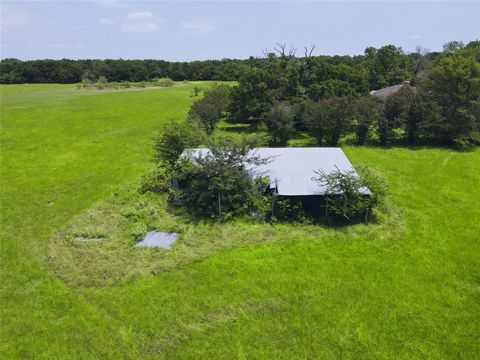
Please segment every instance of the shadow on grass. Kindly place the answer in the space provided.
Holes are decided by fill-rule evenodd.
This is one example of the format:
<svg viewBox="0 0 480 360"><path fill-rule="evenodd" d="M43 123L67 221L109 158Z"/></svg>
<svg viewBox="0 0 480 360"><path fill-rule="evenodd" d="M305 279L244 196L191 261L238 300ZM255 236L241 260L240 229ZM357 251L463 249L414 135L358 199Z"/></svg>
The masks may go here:
<svg viewBox="0 0 480 360"><path fill-rule="evenodd" d="M384 145L381 144L378 138L374 137L370 138L363 144L359 144L354 134L350 133L341 139L337 146L347 145L356 147L367 146L381 149L404 148L414 151L429 149L451 150L458 152L470 152L479 147L474 145L463 147L456 146L452 143L446 143L441 141L425 138L417 139L414 144L409 143L408 139L404 137L389 139L388 143ZM256 134L259 130L258 124L254 122L230 123L225 122L220 125L219 129L227 133L242 135ZM330 147L333 145L319 145L317 139L307 131L296 131L291 137L288 142L288 146L293 147ZM272 144L268 146L274 147Z"/></svg>
<svg viewBox="0 0 480 360"><path fill-rule="evenodd" d="M236 124L224 123L219 129L222 131L233 134L244 135L257 133L258 128L256 124L253 123L249 124Z"/></svg>
<svg viewBox="0 0 480 360"><path fill-rule="evenodd" d="M256 216L253 214L246 214L234 216L230 216L221 218L217 216L209 216L198 212L194 212L185 204L181 205L175 204L169 200L167 204L168 211L173 217L180 218L184 224L193 225L213 225L233 223L240 220L246 223L272 225L312 225L328 229L346 229L360 224L367 225L377 225L382 223L377 215L371 215L367 222L364 217L358 217L351 219L346 219L339 216L326 216L325 208L322 206L315 210L305 210L298 216L284 216L274 217L270 211L264 216Z"/></svg>
<svg viewBox="0 0 480 360"><path fill-rule="evenodd" d="M382 145L378 139L370 139L361 145L357 142L355 138L342 139L340 143L342 145L346 145L356 147L366 146L380 149L384 149L403 148L414 151L425 150L449 150L459 152L470 152L474 150L479 147L474 145L466 147L459 147L452 144L447 144L442 142L429 139L419 139L413 144L409 143L407 139L401 138L389 140L388 144Z"/></svg>

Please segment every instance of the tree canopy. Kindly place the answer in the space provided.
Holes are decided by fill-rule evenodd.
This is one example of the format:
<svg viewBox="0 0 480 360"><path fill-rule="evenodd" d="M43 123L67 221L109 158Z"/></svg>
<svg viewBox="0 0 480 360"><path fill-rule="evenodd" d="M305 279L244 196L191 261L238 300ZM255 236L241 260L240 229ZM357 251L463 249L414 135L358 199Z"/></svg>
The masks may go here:
<svg viewBox="0 0 480 360"><path fill-rule="evenodd" d="M269 159L263 159L251 154L252 144L244 140L237 142L232 142L230 138L227 142L221 140L211 141L209 145L210 150L207 154L197 156L193 158L181 157L174 168L174 175L182 185L178 195L185 202L191 213L204 217L220 218L221 219L254 211L265 212L265 200L263 196L263 191L266 186L265 178L249 176L246 167L250 165L258 165L266 163Z"/></svg>

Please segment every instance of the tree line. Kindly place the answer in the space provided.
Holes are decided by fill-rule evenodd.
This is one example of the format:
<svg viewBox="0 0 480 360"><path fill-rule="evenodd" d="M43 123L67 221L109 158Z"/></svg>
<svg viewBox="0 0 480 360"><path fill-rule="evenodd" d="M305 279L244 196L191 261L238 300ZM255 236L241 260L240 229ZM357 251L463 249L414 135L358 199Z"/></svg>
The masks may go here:
<svg viewBox="0 0 480 360"><path fill-rule="evenodd" d="M111 59L103 60L71 60L67 59L55 60L50 59L23 61L17 59L7 58L0 61L0 83L6 84L17 83L79 83L86 73L96 79L104 77L110 82L120 82L125 81L134 82L151 81L157 78L169 78L176 81L191 80L208 80L229 81L238 79L243 68L257 61L256 59L242 60L231 59L182 62L171 62L160 60L125 60L121 59L115 60Z"/></svg>
<svg viewBox="0 0 480 360"><path fill-rule="evenodd" d="M480 144L480 41L474 41L466 45L458 42L446 43L443 52L429 58L420 54L404 54L400 48L389 46L378 49L369 48L361 61L364 66L357 67L340 64L323 63L320 58L307 56L298 58L285 51L285 46L281 45L272 52L266 54L266 63L261 67L252 67L241 76L236 87L231 88L227 108L227 120L234 123L248 123L266 126L271 138L271 145L284 146L295 133L304 131L315 137L319 146L337 146L341 138L353 134L358 144L374 141L383 145L401 142L412 144L424 142L463 147ZM393 85L388 96L379 97L370 94L369 90Z"/></svg>
<svg viewBox="0 0 480 360"><path fill-rule="evenodd" d="M187 62L170 62L159 60L46 60L24 61L8 59L0 61L0 83L66 82L117 83L152 81L156 79L189 80L235 80L239 83L235 87L218 86L206 93L205 97L194 104L189 115L202 123L207 133L212 133L221 117L232 123L252 123L268 130L271 145L284 146L294 134L303 131L315 137L319 145L336 146L342 137L354 135L358 144L375 141L383 145L404 141L410 144L429 142L464 147L480 143L479 127L480 107L480 40L465 44L455 41L445 44L442 53L433 53L421 50L407 54L401 48L389 45L378 48L368 47L362 56L313 56L315 46L306 47L300 56L295 48L287 49L286 44L277 44L272 51L264 50L264 57L241 60L228 59ZM407 81L409 85L387 97L379 98L369 95L370 90L401 84Z"/></svg>
<svg viewBox="0 0 480 360"><path fill-rule="evenodd" d="M293 49L287 53L285 44L277 44L272 52L265 50L263 57L252 57L243 60L235 59L210 60L186 62L172 62L152 59L140 60L106 59L71 60L67 59L55 60L50 59L23 61L11 58L3 59L0 63L0 83L79 83L86 71L97 79L103 76L110 82L132 81L137 82L167 77L176 81L189 80L212 80L225 81L238 80L253 68L264 70L250 76L261 76L272 71L272 59L278 55L283 59L290 60L279 65L286 68L282 69L289 75L282 86L288 91L296 91L299 85L308 90L310 96L317 98L337 94L361 93L373 89L393 84L405 78L415 78L437 54L421 50L408 54L393 45L389 45L379 48L368 47L363 55L355 56L313 56L314 45L300 53ZM298 79L295 75L298 71L302 72Z"/></svg>
<svg viewBox="0 0 480 360"><path fill-rule="evenodd" d="M271 146L286 146L291 138L303 131L314 138L319 146L337 146L342 138L353 138L356 144L375 143L384 146L390 144L420 144L453 145L464 148L480 144L480 41L475 41L465 46L460 43L449 43L445 45L444 51L433 59L412 77L400 71L394 64L402 64L404 56L399 48L387 47L370 53L376 55L370 62L382 64L382 68L394 70L371 73L371 80L386 84L396 84L380 96L369 93L368 88L362 89L362 82L351 82L361 88L349 90L348 84L339 86L337 91L318 91L343 80L322 80L317 72L319 68L308 63L317 61L308 57L298 58L285 53L283 46L275 53L267 53L267 63L259 67L250 67L240 78L236 86L217 85L205 92L205 96L194 103L188 117L199 122L207 133L212 134L221 118L232 123L247 123L255 126L258 132L267 132Z"/></svg>

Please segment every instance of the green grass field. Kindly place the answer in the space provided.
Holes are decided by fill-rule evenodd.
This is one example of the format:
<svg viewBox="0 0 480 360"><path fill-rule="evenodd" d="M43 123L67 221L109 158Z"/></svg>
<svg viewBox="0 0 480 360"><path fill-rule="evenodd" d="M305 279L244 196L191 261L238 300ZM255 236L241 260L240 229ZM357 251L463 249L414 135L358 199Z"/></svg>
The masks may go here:
<svg viewBox="0 0 480 360"><path fill-rule="evenodd" d="M90 273L97 258L59 251L54 245L60 231L93 214L120 189L135 182L149 166L153 153L152 142L161 124L169 118L182 119L194 99L191 95L195 82L172 88L140 91L76 91L73 85L14 85L1 87L1 359L141 358L252 359L476 359L480 351L480 149L470 152L457 152L449 149L343 147L353 164L367 164L382 173L389 183L392 212L383 223L334 229L308 225L234 223L187 225L180 229L185 233L172 252L154 251L128 257L128 273L119 281L88 282L96 276L110 278L109 271L120 272L119 258L106 251L101 274ZM69 268L69 261L84 262L86 267ZM75 283L75 274L87 280Z"/></svg>

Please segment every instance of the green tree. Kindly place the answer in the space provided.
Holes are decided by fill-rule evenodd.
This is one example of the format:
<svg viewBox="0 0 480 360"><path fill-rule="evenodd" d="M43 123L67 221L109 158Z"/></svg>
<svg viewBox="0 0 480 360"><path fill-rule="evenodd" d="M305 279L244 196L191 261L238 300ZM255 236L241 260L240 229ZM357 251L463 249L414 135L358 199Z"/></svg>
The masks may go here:
<svg viewBox="0 0 480 360"><path fill-rule="evenodd" d="M94 84L97 89L104 89L108 87L108 81L106 77L102 75L98 79Z"/></svg>
<svg viewBox="0 0 480 360"><path fill-rule="evenodd" d="M90 71L85 71L82 76L81 82L81 86L84 88L91 88L95 82L95 78L94 74Z"/></svg>
<svg viewBox="0 0 480 360"><path fill-rule="evenodd" d="M20 60L12 58L3 59L0 63L0 83L6 84L23 83L26 81L24 74L26 69L25 63Z"/></svg>
<svg viewBox="0 0 480 360"><path fill-rule="evenodd" d="M473 57L465 57L461 52L450 55L442 55L436 58L424 81L425 90L430 94L430 99L438 105L441 111L441 122L437 128L439 132L438 136L448 143L453 143L458 139L467 138L478 132L479 121L477 109L480 97L480 63Z"/></svg>
<svg viewBox="0 0 480 360"><path fill-rule="evenodd" d="M464 43L460 41L452 41L445 43L443 46L443 52L446 54L453 54L457 53L462 49L465 47Z"/></svg>
<svg viewBox="0 0 480 360"><path fill-rule="evenodd" d="M264 119L267 126L272 139L273 144L283 146L287 144L290 137L294 131L295 119L296 112L293 106L285 102L279 102L274 104L270 110L270 111L265 114Z"/></svg>
<svg viewBox="0 0 480 360"><path fill-rule="evenodd" d="M315 171L316 177L312 178L319 184L325 195L327 216L346 221L354 221L363 218L367 223L372 216L373 209L382 202L386 193L386 186L384 181L373 171L363 166L364 181L353 171L345 172L338 169L328 173L322 170Z"/></svg>
<svg viewBox="0 0 480 360"><path fill-rule="evenodd" d="M227 145L223 140L210 144L210 149L205 155L185 157L180 158L175 167L174 175L181 185L180 196L186 203L191 213L204 217L221 218L228 218L232 216L244 214L254 211L265 212L265 202L263 198L263 190L267 184L266 179L259 177L251 177L247 170L249 166L264 164L268 161L252 154L250 144L246 142L233 143L230 138Z"/></svg>
<svg viewBox="0 0 480 360"><path fill-rule="evenodd" d="M214 131L218 122L222 117L225 110L226 110L228 97L229 87L225 85L215 85L206 91L204 97L193 104L189 112L189 117L198 121L204 128L207 133L210 134Z"/></svg>
<svg viewBox="0 0 480 360"><path fill-rule="evenodd" d="M420 136L420 129L423 125L427 118L427 107L425 103L424 98L417 94L416 94L410 99L410 103L408 104L406 117L405 128L405 132L407 136L408 143L411 145L415 144L418 140Z"/></svg>
<svg viewBox="0 0 480 360"><path fill-rule="evenodd" d="M273 97L271 92L271 88L269 84L269 75L265 70L258 68L252 68L245 72L240 79L238 85L232 89L230 98L229 107L230 117L232 122L245 122L251 120L258 122L260 119L262 114L269 110L273 101Z"/></svg>
<svg viewBox="0 0 480 360"><path fill-rule="evenodd" d="M375 124L378 124L381 114L381 102L376 98L370 95L360 97L354 100L352 106L352 114L354 118L353 124L358 144L363 145L369 136L372 129Z"/></svg>
<svg viewBox="0 0 480 360"><path fill-rule="evenodd" d="M352 84L346 81L335 79L330 79L318 83L312 84L308 90L309 97L313 100L318 100L322 99L335 97L339 97L357 94Z"/></svg>
<svg viewBox="0 0 480 360"><path fill-rule="evenodd" d="M369 73L370 89L376 89L401 83L403 81L410 78L412 74L408 71L409 65L409 59L400 48L393 45L387 45L377 49L370 47L365 50L365 63Z"/></svg>
<svg viewBox="0 0 480 360"><path fill-rule="evenodd" d="M305 126L313 135L316 138L318 145L323 146L328 130L329 124L329 120L325 113L323 105L319 102L307 102L305 106L304 123Z"/></svg>
<svg viewBox="0 0 480 360"><path fill-rule="evenodd" d="M475 59L478 62L480 62L480 40L474 40L476 41L472 41L462 48L459 52L461 55L466 57Z"/></svg>
<svg viewBox="0 0 480 360"><path fill-rule="evenodd" d="M197 147L203 143L206 138L203 129L194 121L186 121L180 122L173 120L171 120L162 127L160 136L155 140L156 157L157 161L164 161L172 167L186 148L192 148Z"/></svg>
<svg viewBox="0 0 480 360"><path fill-rule="evenodd" d="M319 145L323 145L325 139L328 146L337 146L341 136L349 131L351 122L350 99L345 97L322 100L318 102L307 105L305 117L305 123L307 127L316 137Z"/></svg>
<svg viewBox="0 0 480 360"><path fill-rule="evenodd" d="M377 131L381 145L386 145L391 137L393 136L395 129L404 128L407 121L411 103L415 95L414 91L408 87L403 87L401 90L387 97L383 107L383 116L378 119L378 124Z"/></svg>

